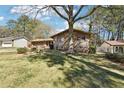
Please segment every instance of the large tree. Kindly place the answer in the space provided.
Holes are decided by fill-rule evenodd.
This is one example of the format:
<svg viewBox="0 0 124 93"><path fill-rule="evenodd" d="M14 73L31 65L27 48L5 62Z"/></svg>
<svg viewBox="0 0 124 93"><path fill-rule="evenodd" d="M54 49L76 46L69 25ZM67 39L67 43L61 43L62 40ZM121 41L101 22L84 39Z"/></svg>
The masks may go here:
<svg viewBox="0 0 124 93"><path fill-rule="evenodd" d="M9 29L8 31L8 28L4 26L0 26L0 38L8 37L8 36L12 35L12 33Z"/></svg>
<svg viewBox="0 0 124 93"><path fill-rule="evenodd" d="M124 11L124 7L122 6L105 6L107 7L102 7L98 9L97 10L94 14L96 16L94 21L95 25L98 25L96 26L100 25L101 31L103 35L104 38L103 39L107 38L105 39L109 40L122 40L124 38L123 33L124 35L123 31L124 32L123 28L124 24L124 15L123 17ZM104 35L103 33L104 31ZM108 36L105 36L106 35Z"/></svg>
<svg viewBox="0 0 124 93"><path fill-rule="evenodd" d="M24 35L25 37L28 33L29 35L29 31L31 34L31 30L33 26L33 23L32 23L30 18L28 16L24 15L20 16L17 20L10 20L7 22L7 26L10 31L13 32L14 37L15 36Z"/></svg>
<svg viewBox="0 0 124 93"><path fill-rule="evenodd" d="M37 9L36 15L35 17L39 14L37 13L47 12L42 10L44 10L44 9L53 11L59 16L63 19L68 22L69 31L68 33L68 37L67 37L63 46L67 49L69 50L72 44L70 44L70 42L73 36L73 32L74 24L79 21L83 19L88 17L94 13L94 11L100 6L94 6L78 5L79 6L71 5L50 5L48 6L41 6L43 7L36 6L32 6L32 7L29 11L28 9L28 13L30 10L30 13L33 9L33 8ZM86 9L87 6L87 11Z"/></svg>
<svg viewBox="0 0 124 93"><path fill-rule="evenodd" d="M33 29L32 33L33 39L40 38L48 38L53 32L53 28L46 24L38 20L34 20L36 21L34 22L36 27Z"/></svg>
<svg viewBox="0 0 124 93"><path fill-rule="evenodd" d="M23 36L27 36L26 37L31 39L40 38L42 37L43 38L47 37L51 32L51 29L53 29L49 26L45 24L39 20L35 20L31 18L27 17L29 16L23 15L21 16L16 20L10 20L7 22L7 26L10 32L12 32L12 35L15 36L21 36L19 35ZM45 32L49 32L47 34L43 33Z"/></svg>
<svg viewBox="0 0 124 93"><path fill-rule="evenodd" d="M67 6L62 5L64 6L50 6L60 17L64 19L68 22L69 30L68 37L64 44L66 45L64 46L68 49L69 49L71 45L70 42L73 36L73 28L75 23L85 18L90 16L90 15L94 13L94 11L100 6L94 6L89 9L91 10L87 10L87 13L83 14L83 11L85 11L84 8L89 6L80 5L80 6L69 5ZM59 10L58 12L58 8L62 8L62 10L65 10L63 11L67 14L66 15L62 14ZM74 12L75 10L75 14ZM73 46L72 47L73 49Z"/></svg>

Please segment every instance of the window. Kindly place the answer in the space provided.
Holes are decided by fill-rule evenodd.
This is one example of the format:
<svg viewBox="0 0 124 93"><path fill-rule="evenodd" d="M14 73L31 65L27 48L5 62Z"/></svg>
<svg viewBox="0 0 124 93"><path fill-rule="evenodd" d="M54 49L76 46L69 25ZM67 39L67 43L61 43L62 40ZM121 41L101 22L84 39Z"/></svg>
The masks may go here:
<svg viewBox="0 0 124 93"><path fill-rule="evenodd" d="M118 52L118 47L117 48L116 46L115 51Z"/></svg>
<svg viewBox="0 0 124 93"><path fill-rule="evenodd" d="M109 49L110 48L107 48L107 52L110 52Z"/></svg>
<svg viewBox="0 0 124 93"><path fill-rule="evenodd" d="M6 44L13 44L11 43L3 43Z"/></svg>
<svg viewBox="0 0 124 93"><path fill-rule="evenodd" d="M84 36L81 38L84 40L86 40L86 37Z"/></svg>

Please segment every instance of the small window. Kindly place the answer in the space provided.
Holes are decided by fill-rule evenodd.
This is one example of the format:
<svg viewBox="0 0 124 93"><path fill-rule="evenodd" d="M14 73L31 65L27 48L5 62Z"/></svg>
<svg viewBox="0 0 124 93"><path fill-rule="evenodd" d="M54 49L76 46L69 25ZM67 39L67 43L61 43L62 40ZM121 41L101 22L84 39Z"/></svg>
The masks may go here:
<svg viewBox="0 0 124 93"><path fill-rule="evenodd" d="M116 47L115 51L118 52L118 47Z"/></svg>
<svg viewBox="0 0 124 93"><path fill-rule="evenodd" d="M107 48L107 52L109 52L109 48Z"/></svg>
<svg viewBox="0 0 124 93"><path fill-rule="evenodd" d="M3 43L6 44L12 44L10 43Z"/></svg>
<svg viewBox="0 0 124 93"><path fill-rule="evenodd" d="M86 37L84 36L81 38L84 40L86 40Z"/></svg>

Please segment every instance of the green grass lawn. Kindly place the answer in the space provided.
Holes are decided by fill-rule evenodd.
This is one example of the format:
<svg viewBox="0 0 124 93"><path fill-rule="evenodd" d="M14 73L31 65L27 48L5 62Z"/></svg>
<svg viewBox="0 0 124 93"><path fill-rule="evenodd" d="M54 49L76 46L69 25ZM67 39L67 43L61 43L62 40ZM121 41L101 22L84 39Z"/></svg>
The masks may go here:
<svg viewBox="0 0 124 93"><path fill-rule="evenodd" d="M104 58L104 55L91 55L89 56L85 54L79 55L81 54L73 55L69 54L67 55L57 51L49 51L39 54L30 56L28 55L16 54L16 52L10 51L11 52L7 52L7 48L5 52L0 52L0 87L47 87L45 88L52 87L100 87L124 87L124 67L122 67L116 64L114 64L110 61Z"/></svg>

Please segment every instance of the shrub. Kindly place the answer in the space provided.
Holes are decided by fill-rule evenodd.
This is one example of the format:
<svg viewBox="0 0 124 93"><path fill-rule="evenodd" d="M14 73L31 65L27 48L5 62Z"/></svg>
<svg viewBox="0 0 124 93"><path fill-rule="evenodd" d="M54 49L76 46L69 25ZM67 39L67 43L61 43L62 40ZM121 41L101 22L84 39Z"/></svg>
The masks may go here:
<svg viewBox="0 0 124 93"><path fill-rule="evenodd" d="M107 53L106 52L105 57L115 62L124 63L124 54L115 53L111 54L113 53Z"/></svg>
<svg viewBox="0 0 124 93"><path fill-rule="evenodd" d="M116 56L116 54L108 53L107 53L105 55L106 58L111 59L115 58Z"/></svg>
<svg viewBox="0 0 124 93"><path fill-rule="evenodd" d="M31 52L34 52L38 50L36 49L38 48L34 47L32 49L31 47Z"/></svg>
<svg viewBox="0 0 124 93"><path fill-rule="evenodd" d="M19 54L23 54L27 52L27 48L17 48L17 53Z"/></svg>
<svg viewBox="0 0 124 93"><path fill-rule="evenodd" d="M89 49L89 53L94 54L96 53L96 46L90 46Z"/></svg>

